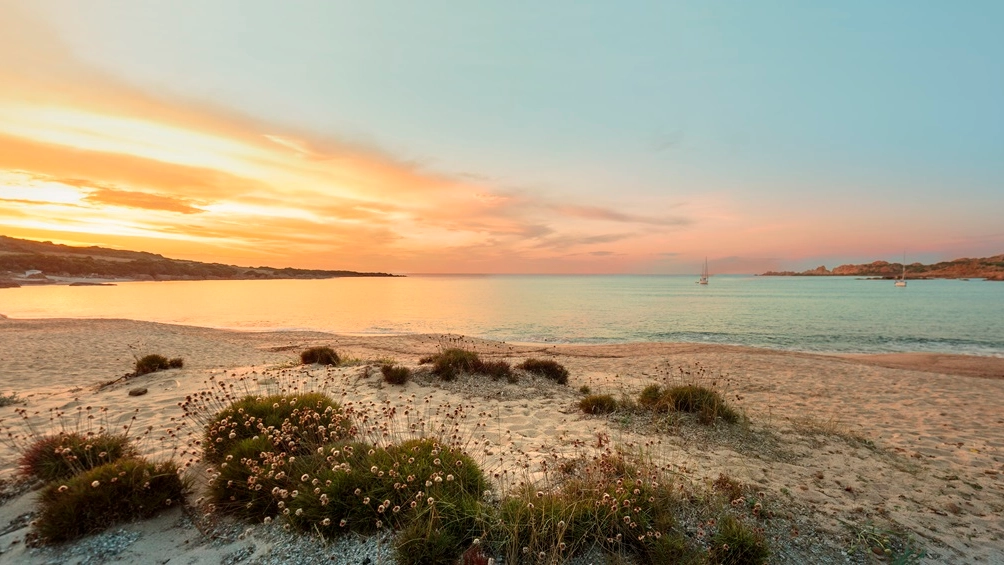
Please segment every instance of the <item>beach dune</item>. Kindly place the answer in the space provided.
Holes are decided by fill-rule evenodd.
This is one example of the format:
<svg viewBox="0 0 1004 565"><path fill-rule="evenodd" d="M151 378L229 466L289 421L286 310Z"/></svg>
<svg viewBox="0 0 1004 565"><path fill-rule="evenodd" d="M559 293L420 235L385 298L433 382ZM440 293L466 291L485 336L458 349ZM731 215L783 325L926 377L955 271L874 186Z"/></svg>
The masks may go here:
<svg viewBox="0 0 1004 565"><path fill-rule="evenodd" d="M1004 419L999 406L1004 394L1004 359L930 354L862 355L822 355L714 345L655 343L597 345L483 344L484 349L517 361L532 356L552 358L569 368L568 386L536 383L479 387L462 381L448 384L415 378L403 387L388 386L376 376L379 359L417 368L419 358L434 352L441 338L425 335L359 337L310 332L240 332L122 320L0 320L0 395L17 395L17 403L0 408L4 436L76 425L91 412L110 428L127 427L146 456L192 461L193 476L200 466L191 450L192 424L185 421L179 403L215 382L241 378L322 380L331 395L359 403L414 403L416 398L490 414L490 435L499 452L517 453L532 464L549 457L588 455L607 442L639 447L695 484L706 484L724 473L767 493L791 531L775 541L772 562L844 562L842 554L868 526L912 537L931 563L1004 562ZM0 563L88 562L97 555L104 562L155 563L282 562L278 555L292 543L306 543L319 555L340 555L319 542L204 515L194 500L151 521L114 527L108 533L53 548L28 548L24 543L37 490L17 482L18 449L9 443L0 446L0 475L7 494L0 508ZM576 407L581 389L635 398L646 385L682 379L681 372L704 371L751 420L743 437L670 431L657 432L627 420L583 415ZM328 345L353 362L337 369L299 366L297 352L312 345ZM136 357L149 353L185 358L184 368L124 379ZM386 539L364 541L379 559L392 563ZM147 393L130 397L129 390L145 388ZM27 420L14 413L24 408Z"/></svg>

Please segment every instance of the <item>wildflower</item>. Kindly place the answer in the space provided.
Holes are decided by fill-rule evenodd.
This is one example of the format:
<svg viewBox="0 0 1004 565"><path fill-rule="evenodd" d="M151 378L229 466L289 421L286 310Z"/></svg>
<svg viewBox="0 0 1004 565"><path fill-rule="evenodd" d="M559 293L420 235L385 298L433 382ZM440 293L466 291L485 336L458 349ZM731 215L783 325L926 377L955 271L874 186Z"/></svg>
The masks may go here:
<svg viewBox="0 0 1004 565"><path fill-rule="evenodd" d="M97 480L96 480L91 483L92 488L97 488L100 486L100 482Z"/></svg>
<svg viewBox="0 0 1004 565"><path fill-rule="evenodd" d="M303 508L299 508L295 511L295 515L299 517L300 516L302 516L303 512Z"/></svg>
<svg viewBox="0 0 1004 565"><path fill-rule="evenodd" d="M324 527L330 526L331 522L330 518L324 518L326 519L322 520L322 526L326 526Z"/></svg>
<svg viewBox="0 0 1004 565"><path fill-rule="evenodd" d="M452 474L448 474L446 478L447 482L451 482L454 480L454 476Z"/></svg>
<svg viewBox="0 0 1004 565"><path fill-rule="evenodd" d="M309 478L309 475L305 473L301 477L301 482L307 482Z"/></svg>
<svg viewBox="0 0 1004 565"><path fill-rule="evenodd" d="M58 488L58 492L65 492L68 490L68 486L66 485L62 485Z"/></svg>
<svg viewBox="0 0 1004 565"><path fill-rule="evenodd" d="M265 517L263 521L263 523L267 525L271 523L272 519L271 517Z"/></svg>
<svg viewBox="0 0 1004 565"><path fill-rule="evenodd" d="M370 497L364 497L363 502L365 504L369 504L370 500Z"/></svg>
<svg viewBox="0 0 1004 565"><path fill-rule="evenodd" d="M345 527L347 524L347 522L345 518L341 519L339 524L341 528L342 527Z"/></svg>

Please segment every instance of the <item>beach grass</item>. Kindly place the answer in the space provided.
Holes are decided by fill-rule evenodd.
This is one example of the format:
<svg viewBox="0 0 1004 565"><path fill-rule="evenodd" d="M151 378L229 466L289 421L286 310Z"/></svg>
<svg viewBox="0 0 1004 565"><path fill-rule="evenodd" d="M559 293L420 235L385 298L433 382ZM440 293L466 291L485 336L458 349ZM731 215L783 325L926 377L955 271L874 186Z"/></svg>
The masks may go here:
<svg viewBox="0 0 1004 565"><path fill-rule="evenodd" d="M300 357L301 363L307 365L311 364L332 365L336 366L340 364L340 360L339 356L332 348L325 346L312 347L305 350L300 353Z"/></svg>

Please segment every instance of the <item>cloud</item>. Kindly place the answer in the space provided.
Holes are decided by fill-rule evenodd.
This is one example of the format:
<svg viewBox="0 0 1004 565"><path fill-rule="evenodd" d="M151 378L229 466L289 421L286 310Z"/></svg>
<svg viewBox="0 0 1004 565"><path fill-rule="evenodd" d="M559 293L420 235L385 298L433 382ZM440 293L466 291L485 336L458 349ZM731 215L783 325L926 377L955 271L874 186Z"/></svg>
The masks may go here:
<svg viewBox="0 0 1004 565"><path fill-rule="evenodd" d="M666 226L680 226L692 223L690 219L678 216L662 217L651 217L620 212L614 209L595 206L577 205L566 205L554 205L554 209L561 214L572 217L613 222L642 224Z"/></svg>
<svg viewBox="0 0 1004 565"><path fill-rule="evenodd" d="M203 212L183 199L149 193L103 188L98 188L85 197L84 201L96 204L105 204L115 206L154 210L158 210L188 214Z"/></svg>
<svg viewBox="0 0 1004 565"><path fill-rule="evenodd" d="M24 13L18 3L0 0L0 143L0 174L16 172L24 178L8 190L20 195L41 181L56 198L13 198L0 220L0 229L40 237L59 232L61 240L71 244L75 233L81 243L128 245L175 257L201 257L218 252L256 264L255 256L281 265L388 270L427 262L448 270L471 271L466 265L476 260L479 269L504 272L518 265L556 265L568 251L597 259L632 252L631 245L652 239L655 233L692 224L690 219L678 214L649 215L584 200L564 203L547 191L495 186L501 180L469 170L451 174L431 171L422 163L325 132L300 131L206 103L147 93L75 59L53 31Z"/></svg>

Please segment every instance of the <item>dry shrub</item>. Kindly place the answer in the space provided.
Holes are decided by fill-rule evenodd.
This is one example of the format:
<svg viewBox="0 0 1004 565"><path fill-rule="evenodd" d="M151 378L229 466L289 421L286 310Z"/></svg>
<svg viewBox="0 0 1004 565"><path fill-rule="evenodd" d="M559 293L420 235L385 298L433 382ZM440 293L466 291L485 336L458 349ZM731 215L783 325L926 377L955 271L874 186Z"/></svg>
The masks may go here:
<svg viewBox="0 0 1004 565"><path fill-rule="evenodd" d="M337 353L330 347L323 346L321 347L315 347L304 350L300 354L301 364L339 365L340 359Z"/></svg>
<svg viewBox="0 0 1004 565"><path fill-rule="evenodd" d="M515 368L539 375L554 381L558 384L567 384L569 373L567 369L562 365L552 360L544 360L531 358L516 366Z"/></svg>
<svg viewBox="0 0 1004 565"><path fill-rule="evenodd" d="M411 370L406 367L389 364L385 364L381 366L381 372L385 381L389 384L400 385L407 383L411 376Z"/></svg>
<svg viewBox="0 0 1004 565"><path fill-rule="evenodd" d="M581 399L579 403L579 407L585 414L606 414L611 413L617 410L618 404L616 400L610 395L590 395Z"/></svg>

